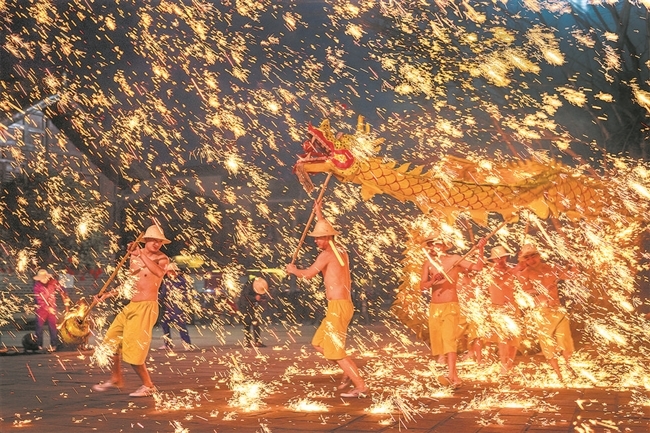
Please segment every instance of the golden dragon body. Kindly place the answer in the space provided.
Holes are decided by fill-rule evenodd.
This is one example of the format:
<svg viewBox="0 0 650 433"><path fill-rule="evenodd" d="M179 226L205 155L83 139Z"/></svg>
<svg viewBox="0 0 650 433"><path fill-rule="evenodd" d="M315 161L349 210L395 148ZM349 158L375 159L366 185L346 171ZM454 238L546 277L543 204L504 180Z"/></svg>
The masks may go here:
<svg viewBox="0 0 650 433"><path fill-rule="evenodd" d="M614 202L606 199L611 195L607 185L563 164L553 161L537 161L531 160L500 165L487 161L476 162L456 157L448 157L425 172L421 165L411 169L409 163L401 165L375 157L361 158L355 156L360 147L376 146L382 140L375 140L369 143L363 139L368 131L361 119L355 135L334 135L327 119L317 128L309 125L309 139L302 145L306 153L299 158L295 169L304 186L309 189L309 173L332 173L339 181L360 184L363 199L368 199L376 194L388 194L402 201L412 201L425 213L443 213L451 222L461 213L469 214L474 221L485 224L489 213L496 212L508 219L516 215L518 210L529 209L541 218L563 213L574 219L599 216Z"/></svg>

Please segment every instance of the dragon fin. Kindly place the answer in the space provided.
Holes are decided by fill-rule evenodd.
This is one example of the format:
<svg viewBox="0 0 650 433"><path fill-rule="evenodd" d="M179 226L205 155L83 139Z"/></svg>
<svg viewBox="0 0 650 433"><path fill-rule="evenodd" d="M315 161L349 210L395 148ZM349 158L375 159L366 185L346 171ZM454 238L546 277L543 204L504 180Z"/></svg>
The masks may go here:
<svg viewBox="0 0 650 433"><path fill-rule="evenodd" d="M546 201L542 198L538 198L532 202L528 205L529 209L533 211L539 218L544 219L548 218L550 214L550 209Z"/></svg>
<svg viewBox="0 0 650 433"><path fill-rule="evenodd" d="M363 183L362 186L361 191L361 195L363 200L368 200L374 196L376 194L382 193L381 189L373 185L365 183Z"/></svg>
<svg viewBox="0 0 650 433"><path fill-rule="evenodd" d="M395 169L395 171L403 174L407 172L410 166L410 163L405 163Z"/></svg>
<svg viewBox="0 0 650 433"><path fill-rule="evenodd" d="M476 211L471 211L470 213L471 219L479 225L483 227L487 227L488 223L488 212L487 212L483 210L478 210Z"/></svg>

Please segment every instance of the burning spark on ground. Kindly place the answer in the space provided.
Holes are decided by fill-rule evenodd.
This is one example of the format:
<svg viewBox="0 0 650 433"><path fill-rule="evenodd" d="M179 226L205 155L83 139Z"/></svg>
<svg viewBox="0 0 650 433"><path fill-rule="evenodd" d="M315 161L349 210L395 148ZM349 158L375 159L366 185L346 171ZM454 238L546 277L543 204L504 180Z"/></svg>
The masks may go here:
<svg viewBox="0 0 650 433"><path fill-rule="evenodd" d="M308 398L300 398L291 400L287 403L287 407L292 410L296 412L328 412L330 406L321 402L315 401Z"/></svg>

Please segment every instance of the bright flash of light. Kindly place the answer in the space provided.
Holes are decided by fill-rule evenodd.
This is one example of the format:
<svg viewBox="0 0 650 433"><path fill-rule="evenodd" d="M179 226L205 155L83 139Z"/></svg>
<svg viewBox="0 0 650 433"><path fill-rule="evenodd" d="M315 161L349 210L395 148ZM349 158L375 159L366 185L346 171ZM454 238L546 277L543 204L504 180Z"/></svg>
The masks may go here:
<svg viewBox="0 0 650 433"><path fill-rule="evenodd" d="M224 166L229 172L233 174L237 174L241 168L242 164L242 159L238 154L234 153L228 153L224 160Z"/></svg>

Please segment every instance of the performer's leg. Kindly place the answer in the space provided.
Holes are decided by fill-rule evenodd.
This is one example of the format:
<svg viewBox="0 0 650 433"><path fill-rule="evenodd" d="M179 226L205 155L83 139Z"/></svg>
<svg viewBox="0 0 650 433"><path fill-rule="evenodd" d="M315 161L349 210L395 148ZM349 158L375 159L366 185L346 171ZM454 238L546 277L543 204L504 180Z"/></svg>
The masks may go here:
<svg viewBox="0 0 650 433"><path fill-rule="evenodd" d="M244 345L247 346L251 345L253 343L253 339L250 328L251 328L252 324L252 320L249 314L244 314L242 322L243 322L244 328L243 332L245 341L244 340Z"/></svg>
<svg viewBox="0 0 650 433"><path fill-rule="evenodd" d="M164 344L167 348L172 348L173 346L171 335L171 330L170 323L167 317L163 317L160 322L162 333L163 331L163 336L162 336Z"/></svg>
<svg viewBox="0 0 650 433"><path fill-rule="evenodd" d="M56 315L52 314L49 314L47 320L49 329L50 337L50 344L53 348L57 348L62 344L58 336L57 323Z"/></svg>
<svg viewBox="0 0 650 433"><path fill-rule="evenodd" d="M344 377L346 376L350 378L350 379L354 385L354 390L352 391L366 392L367 388L365 383L359 372L358 368L355 363L351 357L348 356L340 360L337 360L337 362L344 372Z"/></svg>
<svg viewBox="0 0 650 433"><path fill-rule="evenodd" d="M43 347L43 334L45 318L45 313L37 311L36 314L36 322L35 326L36 342L38 347L41 348Z"/></svg>
<svg viewBox="0 0 650 433"><path fill-rule="evenodd" d="M140 378L142 382L142 384L150 388L153 388L154 386L151 380L150 376L146 367L146 362L145 364L139 365L132 365L132 366L134 370Z"/></svg>
<svg viewBox="0 0 650 433"><path fill-rule="evenodd" d="M183 318L179 318L176 324L177 324L178 330L182 341L189 345L191 344L191 340L188 331L186 323L181 319Z"/></svg>
<svg viewBox="0 0 650 433"><path fill-rule="evenodd" d="M253 342L257 344L257 343L261 343L261 342L260 321L256 319L252 321L252 330Z"/></svg>
<svg viewBox="0 0 650 433"><path fill-rule="evenodd" d="M119 353L113 355L111 367L111 381L115 386L120 387L123 385L123 376L121 368L121 357Z"/></svg>
<svg viewBox="0 0 650 433"><path fill-rule="evenodd" d="M462 383L457 373L457 352L450 352L446 354L447 358L447 362L449 374L449 379L453 385Z"/></svg>

